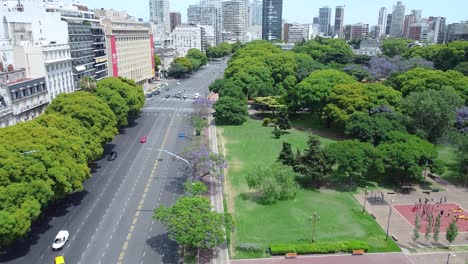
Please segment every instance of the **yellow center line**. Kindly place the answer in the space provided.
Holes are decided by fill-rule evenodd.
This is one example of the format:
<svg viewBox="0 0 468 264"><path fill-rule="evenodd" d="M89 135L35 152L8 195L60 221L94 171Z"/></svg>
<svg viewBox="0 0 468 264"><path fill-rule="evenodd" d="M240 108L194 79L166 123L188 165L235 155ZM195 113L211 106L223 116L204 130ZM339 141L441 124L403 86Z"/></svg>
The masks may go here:
<svg viewBox="0 0 468 264"><path fill-rule="evenodd" d="M140 210L145 201L150 185L151 187L152 180L157 169L159 164L158 160L160 159L161 153L162 152L159 152L152 169L152 171L145 187L145 189L140 201L139 204L138 210L136 210L133 220L132 225L129 230L127 236L126 240L122 248L117 264L122 264L123 262L127 247L132 235L134 228L134 227L138 220L140 214ZM174 119L174 115L170 121L169 125L163 140L161 147L161 149L163 149L165 145L170 131L171 131L172 125Z"/></svg>

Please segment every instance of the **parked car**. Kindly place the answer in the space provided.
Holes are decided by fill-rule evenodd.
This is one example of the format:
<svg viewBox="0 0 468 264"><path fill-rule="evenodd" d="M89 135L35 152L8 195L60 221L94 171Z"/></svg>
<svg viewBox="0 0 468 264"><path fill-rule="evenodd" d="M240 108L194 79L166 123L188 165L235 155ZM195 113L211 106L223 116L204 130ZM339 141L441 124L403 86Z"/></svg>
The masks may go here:
<svg viewBox="0 0 468 264"><path fill-rule="evenodd" d="M171 96L172 95L168 94L164 97L166 98L170 98Z"/></svg>
<svg viewBox="0 0 468 264"><path fill-rule="evenodd" d="M152 92L152 95L158 95L162 92L160 90L156 90Z"/></svg>
<svg viewBox="0 0 468 264"><path fill-rule="evenodd" d="M146 143L147 140L147 136L142 136L140 139L140 143Z"/></svg>
<svg viewBox="0 0 468 264"><path fill-rule="evenodd" d="M112 161L116 159L118 155L119 154L115 151L114 151L110 153L108 159L108 161Z"/></svg>
<svg viewBox="0 0 468 264"><path fill-rule="evenodd" d="M183 99L187 99L188 98L187 94L184 94L183 97Z"/></svg>
<svg viewBox="0 0 468 264"><path fill-rule="evenodd" d="M150 93L146 94L147 99L148 98L150 98L154 95L151 93Z"/></svg>
<svg viewBox="0 0 468 264"><path fill-rule="evenodd" d="M68 240L69 238L69 232L65 230L60 230L62 231L59 231L54 240L52 247L53 250L58 250L62 249Z"/></svg>
<svg viewBox="0 0 468 264"><path fill-rule="evenodd" d="M180 85L180 82L177 82L177 85Z"/></svg>
<svg viewBox="0 0 468 264"><path fill-rule="evenodd" d="M200 94L199 93L195 93L194 98L194 99L198 99L200 96Z"/></svg>
<svg viewBox="0 0 468 264"><path fill-rule="evenodd" d="M176 97L176 94L174 93L170 95L173 97Z"/></svg>

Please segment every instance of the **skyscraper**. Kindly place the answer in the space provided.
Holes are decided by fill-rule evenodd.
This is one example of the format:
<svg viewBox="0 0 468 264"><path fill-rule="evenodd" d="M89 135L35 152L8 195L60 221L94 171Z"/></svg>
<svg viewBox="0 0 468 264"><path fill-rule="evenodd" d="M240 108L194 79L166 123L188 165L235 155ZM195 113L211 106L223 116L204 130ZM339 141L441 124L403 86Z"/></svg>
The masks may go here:
<svg viewBox="0 0 468 264"><path fill-rule="evenodd" d="M336 6L335 13L335 14L334 35L338 35L341 38L343 38L343 34L344 16L344 12L345 6Z"/></svg>
<svg viewBox="0 0 468 264"><path fill-rule="evenodd" d="M393 7L392 20L390 30L390 36L392 37L396 37L398 38L403 36L403 30L405 15L405 6L402 1L398 1L397 3L398 4Z"/></svg>
<svg viewBox="0 0 468 264"><path fill-rule="evenodd" d="M282 14L283 0L263 0L262 29L262 39L267 40L281 40L282 26Z"/></svg>
<svg viewBox="0 0 468 264"><path fill-rule="evenodd" d="M262 24L262 2L259 0L253 0L250 6L250 16L249 23L250 21L250 26L261 26Z"/></svg>
<svg viewBox="0 0 468 264"><path fill-rule="evenodd" d="M392 14L387 14L386 23L385 35L390 35L390 31L392 20Z"/></svg>
<svg viewBox="0 0 468 264"><path fill-rule="evenodd" d="M331 31L331 17L332 9L327 6L326 6L319 9L319 17L320 33L321 33L325 36L331 36L332 32Z"/></svg>
<svg viewBox="0 0 468 264"><path fill-rule="evenodd" d="M157 33L169 33L171 29L170 26L170 15L169 0L149 0L150 20L150 21L154 23L156 27L159 32Z"/></svg>
<svg viewBox="0 0 468 264"><path fill-rule="evenodd" d="M378 24L380 27L379 38L382 37L383 37L386 35L387 21L387 8L385 7L381 7L379 11Z"/></svg>
<svg viewBox="0 0 468 264"><path fill-rule="evenodd" d="M214 31L215 39L216 44L220 44L222 41L221 30L222 32L222 20L221 22L222 15L220 3L219 1L209 1L205 0L198 5L189 5L187 12L187 19L189 24L195 24L201 26L209 26L213 27Z"/></svg>
<svg viewBox="0 0 468 264"><path fill-rule="evenodd" d="M177 26L181 25L181 13L179 12L170 12L170 31L172 32L175 28Z"/></svg>
<svg viewBox="0 0 468 264"><path fill-rule="evenodd" d="M244 0L231 0L229 1L222 2L223 31L234 35L237 41L241 41L244 39L246 31L246 20L245 22L246 14L246 8Z"/></svg>

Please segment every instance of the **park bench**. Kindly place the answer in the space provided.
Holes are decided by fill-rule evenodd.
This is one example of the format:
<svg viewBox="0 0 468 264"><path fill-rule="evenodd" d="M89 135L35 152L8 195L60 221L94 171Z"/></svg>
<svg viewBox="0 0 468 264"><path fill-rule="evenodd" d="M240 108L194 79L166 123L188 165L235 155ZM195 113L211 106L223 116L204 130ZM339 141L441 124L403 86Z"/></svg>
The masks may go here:
<svg viewBox="0 0 468 264"><path fill-rule="evenodd" d="M362 255L366 252L365 251L361 249L362 250L353 250L352 254L355 255Z"/></svg>
<svg viewBox="0 0 468 264"><path fill-rule="evenodd" d="M288 259L293 259L297 257L299 255L296 253L286 253L285 258Z"/></svg>

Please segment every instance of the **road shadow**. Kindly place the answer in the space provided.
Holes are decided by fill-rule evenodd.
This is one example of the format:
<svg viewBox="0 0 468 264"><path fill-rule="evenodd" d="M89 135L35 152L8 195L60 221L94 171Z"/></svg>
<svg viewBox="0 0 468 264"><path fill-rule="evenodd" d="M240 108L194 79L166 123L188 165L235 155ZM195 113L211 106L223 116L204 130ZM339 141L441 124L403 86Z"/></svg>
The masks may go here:
<svg viewBox="0 0 468 264"><path fill-rule="evenodd" d="M184 190L184 184L186 180L187 179L182 178L178 177L180 178L174 178L170 180L166 185L165 183L165 191L169 193L176 193L177 195L181 195L185 193Z"/></svg>
<svg viewBox="0 0 468 264"><path fill-rule="evenodd" d="M0 263L4 263L23 257L29 253L32 246L37 244L42 234L48 231L52 227L51 222L54 218L62 217L69 213L71 207L79 206L88 193L87 191L82 191L72 194L71 194L61 200L51 204L46 208L43 211L39 217L32 223L31 230L25 238L18 240L10 246L2 249L0 253Z"/></svg>
<svg viewBox="0 0 468 264"><path fill-rule="evenodd" d="M176 242L169 239L167 233L163 234L161 234L150 238L146 240L147 245L154 251L159 254L162 255L162 263L178 263L180 258L178 250L178 246Z"/></svg>

